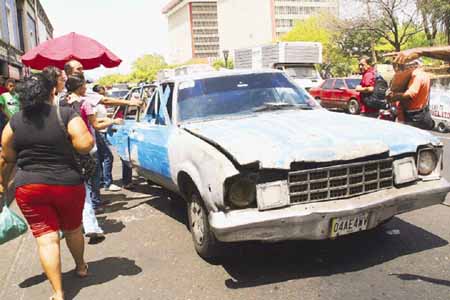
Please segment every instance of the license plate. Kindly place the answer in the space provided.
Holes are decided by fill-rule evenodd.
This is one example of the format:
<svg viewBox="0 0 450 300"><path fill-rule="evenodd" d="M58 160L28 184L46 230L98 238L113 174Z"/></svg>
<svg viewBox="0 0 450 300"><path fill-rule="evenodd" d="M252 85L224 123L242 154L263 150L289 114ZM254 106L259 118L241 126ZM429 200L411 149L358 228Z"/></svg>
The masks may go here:
<svg viewBox="0 0 450 300"><path fill-rule="evenodd" d="M360 231L366 230L368 225L369 214L367 213L362 214L337 218L332 219L331 226L331 232L330 237L335 237L343 235L349 234Z"/></svg>

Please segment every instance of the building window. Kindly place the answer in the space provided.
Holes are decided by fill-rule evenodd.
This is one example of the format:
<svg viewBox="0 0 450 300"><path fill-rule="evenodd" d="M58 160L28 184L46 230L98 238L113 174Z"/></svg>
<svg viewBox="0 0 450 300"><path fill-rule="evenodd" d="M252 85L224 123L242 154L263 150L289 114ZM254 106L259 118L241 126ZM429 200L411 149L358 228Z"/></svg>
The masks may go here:
<svg viewBox="0 0 450 300"><path fill-rule="evenodd" d="M36 27L36 23L34 19L28 14L27 15L27 25L30 49L36 47L37 43Z"/></svg>
<svg viewBox="0 0 450 300"><path fill-rule="evenodd" d="M7 1L6 4L6 14L7 22L9 37L9 44L14 45L12 46L18 47L17 45L17 41L15 33L15 29L13 19L13 13L12 8L11 8L9 3Z"/></svg>

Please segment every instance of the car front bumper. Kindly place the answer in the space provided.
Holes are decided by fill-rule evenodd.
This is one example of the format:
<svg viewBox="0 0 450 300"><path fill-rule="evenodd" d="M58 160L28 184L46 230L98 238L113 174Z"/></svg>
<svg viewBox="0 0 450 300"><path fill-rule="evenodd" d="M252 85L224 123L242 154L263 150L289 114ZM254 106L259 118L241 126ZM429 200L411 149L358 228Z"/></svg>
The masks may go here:
<svg viewBox="0 0 450 300"><path fill-rule="evenodd" d="M330 237L331 222L333 218L349 216L369 212L369 221L367 229L373 228L394 215L442 203L450 189L450 184L444 179L425 182L421 181L409 186L384 190L352 198L330 201L310 203L265 211L260 211L256 208L252 209L237 210L228 212L212 212L209 216L210 225L217 239L226 242L256 240L268 241L295 240L301 239L312 240L326 239Z"/></svg>

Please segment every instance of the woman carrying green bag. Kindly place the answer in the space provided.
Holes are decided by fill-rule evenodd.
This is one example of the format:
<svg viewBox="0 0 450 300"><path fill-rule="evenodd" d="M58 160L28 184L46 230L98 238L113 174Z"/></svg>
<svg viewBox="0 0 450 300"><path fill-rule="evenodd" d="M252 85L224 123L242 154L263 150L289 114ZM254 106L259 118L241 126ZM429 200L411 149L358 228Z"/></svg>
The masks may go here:
<svg viewBox="0 0 450 300"><path fill-rule="evenodd" d="M81 224L85 193L82 177L78 172L73 157L73 149L82 154L89 153L95 143L81 117L72 108L61 108L60 114L72 145L67 144L67 136L60 126L54 101L56 93L61 91L64 86L64 77L59 69L51 68L33 76L17 87L21 108L5 127L2 136L2 149L0 163L2 182L4 189L12 176L12 171L17 164L17 171L14 177L16 202L25 218L37 242L40 261L53 289L52 300L64 300L64 295L62 285L59 231L63 231L67 245L75 262L75 275L82 277L87 276L87 265L84 259L84 238L82 234ZM6 207L5 224L18 221ZM13 234L6 232L5 237Z"/></svg>

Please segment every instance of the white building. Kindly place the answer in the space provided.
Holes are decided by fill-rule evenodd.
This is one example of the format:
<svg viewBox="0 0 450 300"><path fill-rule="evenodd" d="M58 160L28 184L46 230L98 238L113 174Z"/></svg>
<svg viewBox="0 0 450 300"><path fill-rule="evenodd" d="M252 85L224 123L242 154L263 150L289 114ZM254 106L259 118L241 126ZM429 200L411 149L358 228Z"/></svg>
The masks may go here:
<svg viewBox="0 0 450 300"><path fill-rule="evenodd" d="M163 13L168 17L169 37L169 48L170 46L169 61L176 63L181 63L193 58L200 58L217 57L219 54L219 41L217 11L217 0L204 0L200 1L186 0L173 0L164 8Z"/></svg>
<svg viewBox="0 0 450 300"><path fill-rule="evenodd" d="M220 56L223 50L231 50L258 45L274 41L287 32L291 30L297 20L304 19L321 11L325 11L339 15L339 0L199 0L173 0L164 8L163 13L168 17L170 47L169 60L174 63L181 63L193 58L216 57Z"/></svg>

